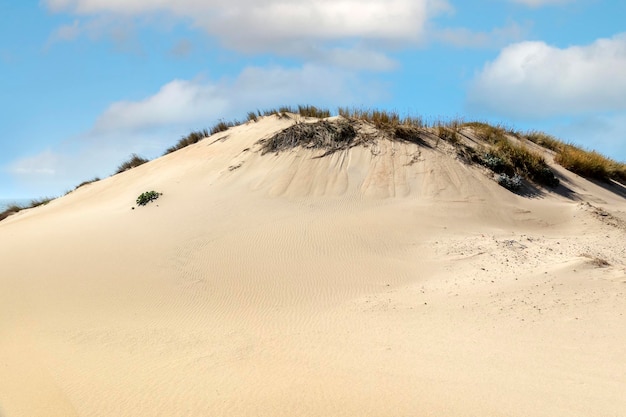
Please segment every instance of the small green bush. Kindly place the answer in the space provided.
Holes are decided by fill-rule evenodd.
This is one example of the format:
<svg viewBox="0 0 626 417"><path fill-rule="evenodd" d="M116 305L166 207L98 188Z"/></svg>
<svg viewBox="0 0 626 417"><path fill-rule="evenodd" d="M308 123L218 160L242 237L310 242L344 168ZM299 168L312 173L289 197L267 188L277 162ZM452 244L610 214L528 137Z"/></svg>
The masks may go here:
<svg viewBox="0 0 626 417"><path fill-rule="evenodd" d="M518 191L522 186L522 177L516 174L511 177L506 174L499 174L496 179L499 184L504 187L512 191Z"/></svg>
<svg viewBox="0 0 626 417"><path fill-rule="evenodd" d="M138 197L136 201L137 205L142 206L144 206L149 203L158 199L161 194L163 193L159 193L155 191L149 191L143 193Z"/></svg>

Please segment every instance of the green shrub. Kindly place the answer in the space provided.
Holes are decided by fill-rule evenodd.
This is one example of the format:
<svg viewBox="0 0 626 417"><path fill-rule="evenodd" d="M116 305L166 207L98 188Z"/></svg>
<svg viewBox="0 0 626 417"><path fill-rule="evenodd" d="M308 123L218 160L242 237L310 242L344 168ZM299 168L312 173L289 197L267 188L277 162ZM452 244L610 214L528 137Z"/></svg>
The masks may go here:
<svg viewBox="0 0 626 417"><path fill-rule="evenodd" d="M149 191L143 193L139 195L136 201L137 205L142 206L144 206L149 203L158 199L161 194L163 193L159 193L155 191Z"/></svg>
<svg viewBox="0 0 626 417"><path fill-rule="evenodd" d="M504 187L512 191L518 191L522 186L522 177L516 174L511 177L508 175L503 173L498 175L496 179L499 184Z"/></svg>

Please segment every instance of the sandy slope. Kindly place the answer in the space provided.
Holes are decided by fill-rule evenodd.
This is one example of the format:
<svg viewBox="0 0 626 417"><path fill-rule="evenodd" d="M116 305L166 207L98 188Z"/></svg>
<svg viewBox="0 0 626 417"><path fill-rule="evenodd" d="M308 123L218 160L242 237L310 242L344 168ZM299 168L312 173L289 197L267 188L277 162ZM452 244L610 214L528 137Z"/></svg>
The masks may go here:
<svg viewBox="0 0 626 417"><path fill-rule="evenodd" d="M500 187L477 168L463 165L442 150L383 141L316 159L319 151L303 149L261 156L256 141L293 123L273 117L243 125L132 170L84 187L42 208L21 212L0 223L0 416L119 416L626 416L626 199L557 167L565 188L531 198L519 197ZM131 210L137 195L152 188L164 193L156 203Z"/></svg>

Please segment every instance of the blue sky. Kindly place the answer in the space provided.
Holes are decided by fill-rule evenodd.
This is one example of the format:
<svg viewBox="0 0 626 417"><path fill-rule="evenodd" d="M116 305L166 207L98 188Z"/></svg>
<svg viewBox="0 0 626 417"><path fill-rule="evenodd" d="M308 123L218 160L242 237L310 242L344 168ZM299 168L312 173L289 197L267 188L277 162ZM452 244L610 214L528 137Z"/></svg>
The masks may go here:
<svg viewBox="0 0 626 417"><path fill-rule="evenodd" d="M190 131L212 126L218 119L244 118L247 111L284 105L313 104L335 109L339 106L373 107L419 114L428 119L458 117L499 122L523 131L535 128L626 162L626 2L617 0L87 0L0 0L0 199L59 195L85 180L109 175L132 153L154 158Z"/></svg>

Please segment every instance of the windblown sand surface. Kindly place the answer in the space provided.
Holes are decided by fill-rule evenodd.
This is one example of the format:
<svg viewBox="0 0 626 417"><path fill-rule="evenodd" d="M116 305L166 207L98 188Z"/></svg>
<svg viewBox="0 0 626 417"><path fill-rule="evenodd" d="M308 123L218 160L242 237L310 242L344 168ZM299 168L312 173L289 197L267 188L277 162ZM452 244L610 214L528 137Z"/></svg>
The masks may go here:
<svg viewBox="0 0 626 417"><path fill-rule="evenodd" d="M261 155L257 141L292 124L293 120L271 117L232 129L127 172L84 187L41 208L21 212L0 223L0 413L1 417L108 416L520 416L626 416L626 200L616 192L592 183L555 166L564 186L527 199L500 187L479 168L463 164L443 149L383 140L318 158L320 150L298 148L276 154ZM131 209L139 193L154 189L164 194L148 206Z"/></svg>

